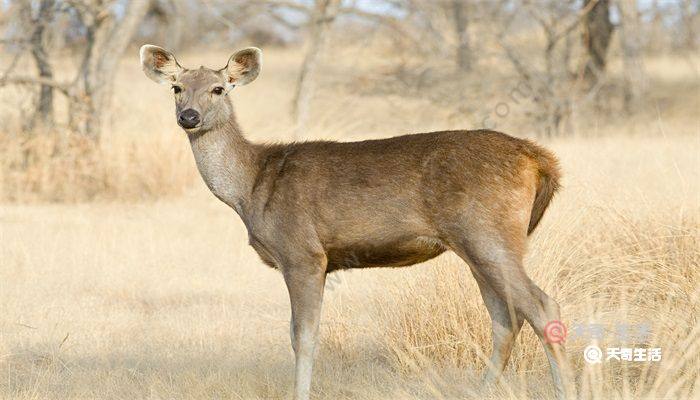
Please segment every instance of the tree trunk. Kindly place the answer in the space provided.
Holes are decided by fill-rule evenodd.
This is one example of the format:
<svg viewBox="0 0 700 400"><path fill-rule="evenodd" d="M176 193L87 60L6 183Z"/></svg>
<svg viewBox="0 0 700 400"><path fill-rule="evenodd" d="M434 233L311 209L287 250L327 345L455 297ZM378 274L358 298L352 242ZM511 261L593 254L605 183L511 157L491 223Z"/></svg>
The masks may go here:
<svg viewBox="0 0 700 400"><path fill-rule="evenodd" d="M45 37L46 29L53 17L54 7L54 0L41 0L39 4L38 15L33 21L35 27L30 38L31 53L37 67L40 78L49 80L53 80L53 72L45 46ZM53 107L53 89L50 85L41 84L40 89L39 98L32 118L30 124L30 129L34 129L38 125L42 127L48 127L52 125L54 112Z"/></svg>
<svg viewBox="0 0 700 400"><path fill-rule="evenodd" d="M617 4L620 16L620 38L623 62L624 74L624 107L626 112L631 113L638 105L638 103L646 89L646 80L641 55L641 47L643 42L641 34L641 24L639 12L635 3L624 0L618 0Z"/></svg>
<svg viewBox="0 0 700 400"><path fill-rule="evenodd" d="M181 44L182 40L183 27L182 2L177 0L152 0L149 14L157 19L159 24L164 27L163 32L163 42L166 48L172 51L178 50Z"/></svg>
<svg viewBox="0 0 700 400"><path fill-rule="evenodd" d="M683 45L688 50L697 50L697 36L695 33L695 20L697 17L700 7L697 0L683 0L681 7L682 24L683 34Z"/></svg>
<svg viewBox="0 0 700 400"><path fill-rule="evenodd" d="M462 71L469 71L471 68L471 55L468 28L468 17L467 6L464 0L452 0L452 11L454 22L454 27L457 35L458 41L456 56L457 66Z"/></svg>
<svg viewBox="0 0 700 400"><path fill-rule="evenodd" d="M596 2L585 16L584 21L584 45L588 54L588 59L585 66L584 77L589 84L593 87L598 82L605 70L606 64L606 55L610 42L614 27L610 19L609 0L584 0L583 5L583 9L588 8L591 2Z"/></svg>
<svg viewBox="0 0 700 400"><path fill-rule="evenodd" d="M309 104L313 94L316 72L319 60L324 51L328 41L328 34L333 20L337 14L340 3L340 0L316 0L313 13L311 17L311 35L309 48L304 58L298 80L292 107L292 113L296 123L295 134L295 138L300 138L304 133L307 126L309 114Z"/></svg>
<svg viewBox="0 0 700 400"><path fill-rule="evenodd" d="M108 108L112 92L112 86L120 60L131 39L138 29L140 23L144 18L150 6L150 2L143 0L132 0L124 5L122 18L116 20L114 15L105 16L98 14L86 22L87 32L87 47L81 73L82 87L86 103L82 132L98 141L99 139L103 126L103 118Z"/></svg>

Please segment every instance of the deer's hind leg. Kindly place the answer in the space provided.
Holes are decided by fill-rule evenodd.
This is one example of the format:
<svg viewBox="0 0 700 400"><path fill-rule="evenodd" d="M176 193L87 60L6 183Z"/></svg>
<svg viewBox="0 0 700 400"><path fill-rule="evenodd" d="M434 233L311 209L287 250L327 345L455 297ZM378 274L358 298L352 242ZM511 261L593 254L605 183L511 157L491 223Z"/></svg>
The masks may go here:
<svg viewBox="0 0 700 400"><path fill-rule="evenodd" d="M472 268L473 275L477 281L481 294L491 319L492 327L492 352L484 379L488 383L495 383L501 376L507 364L513 349L515 341L519 333L524 321L522 314L518 313L512 305L510 306L500 298L493 288Z"/></svg>
<svg viewBox="0 0 700 400"><path fill-rule="evenodd" d="M550 343L544 336L545 325L551 321L560 321L559 305L546 294L526 275L522 263L527 236L526 227L514 226L509 227L489 225L482 222L477 225L464 220L464 225L450 234L449 247L469 264L477 281L492 319L494 342L494 353L491 358L492 371L498 373L504 368L523 319L527 320L542 342L549 361L556 391L559 398L565 398L570 387L568 376L569 371L563 343Z"/></svg>

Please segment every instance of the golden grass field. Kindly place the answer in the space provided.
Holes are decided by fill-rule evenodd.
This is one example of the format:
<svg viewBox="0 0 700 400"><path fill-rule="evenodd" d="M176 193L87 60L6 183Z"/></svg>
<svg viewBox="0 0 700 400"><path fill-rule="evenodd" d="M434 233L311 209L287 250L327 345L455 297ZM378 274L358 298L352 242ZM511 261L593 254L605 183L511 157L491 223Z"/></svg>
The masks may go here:
<svg viewBox="0 0 700 400"><path fill-rule="evenodd" d="M142 76L136 57L126 57L117 79L111 126L99 147L39 137L26 142L2 131L0 227L0 399L277 399L291 396L293 357L288 335L289 301L280 273L264 266L247 242L246 230L236 214L210 195L197 175L185 135L176 127L171 94ZM576 116L576 135L543 142L560 156L564 174L563 187L531 240L525 267L532 279L559 302L567 325L596 323L606 327L605 336L597 341L573 338L568 343L581 399L700 398L700 140L698 59L656 58L646 62L655 96L639 114L598 119L593 115ZM479 382L490 347L490 321L469 271L455 255L447 254L425 264L396 270L362 270L337 273L328 279L313 390L316 399L360 399L551 398L553 391L543 350L529 326L521 334L502 385L486 388ZM323 87L334 83L320 80L308 137L347 140L440 129L474 127L470 118L447 118L445 110L418 96L365 96ZM233 93L240 121L251 140L289 140L292 124L288 114L298 57L288 50L267 53L264 70L258 81ZM604 347L661 347L662 361L584 363L582 350L592 342ZM650 323L651 333L643 343L623 342L614 334L615 325ZM224 64L227 54L213 51L202 57L192 53L180 57L184 66ZM516 135L533 134L515 114L497 128ZM7 118L18 91L4 88L0 93L1 117ZM29 148L36 158L27 169L17 170L12 162ZM497 103L500 93L495 88L483 101ZM57 148L65 148L64 156L52 157Z"/></svg>

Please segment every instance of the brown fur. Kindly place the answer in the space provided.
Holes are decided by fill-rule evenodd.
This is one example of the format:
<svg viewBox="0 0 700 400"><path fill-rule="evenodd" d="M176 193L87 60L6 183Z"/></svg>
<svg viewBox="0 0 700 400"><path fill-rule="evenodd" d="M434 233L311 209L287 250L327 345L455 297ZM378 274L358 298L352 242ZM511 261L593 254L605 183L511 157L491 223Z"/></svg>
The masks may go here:
<svg viewBox="0 0 700 400"><path fill-rule="evenodd" d="M532 142L489 130L435 132L356 142L318 141L269 145L250 143L242 134L227 96L214 94L212 87L242 85L254 80L261 67L261 51L250 47L233 55L224 69L216 71L204 68L193 71L181 68L172 54L154 46L144 46L140 52L145 74L158 83L178 85L179 93L175 95L177 113L197 111L202 122L186 129L200 174L214 195L238 212L248 231L250 243L265 263L282 271L289 293L292 312L291 337L296 359L295 398L308 399L325 278L332 271L350 268L407 266L428 260L450 249L467 262L478 284L492 320L494 349L488 376L495 379L504 369L523 320L527 320L543 341L558 393L563 396L567 387L564 345L547 342L543 332L547 322L560 319L559 306L527 277L522 266L528 235L536 227L560 183L556 157ZM166 69L152 61L161 50L167 55Z"/></svg>
<svg viewBox="0 0 700 400"><path fill-rule="evenodd" d="M538 160L539 183L531 215L528 231L528 235L532 233L539 223L556 191L560 189L560 183L561 175L558 161L554 155L547 150L535 145L538 149L537 162Z"/></svg>
<svg viewBox="0 0 700 400"><path fill-rule="evenodd" d="M312 226L328 259L328 271L347 268L411 265L434 257L445 251L451 234L442 227L444 223L469 217L473 210L480 210L478 216L494 226L509 226L511 196L506 192L519 185L531 185L522 189L536 193L535 200L530 206L528 233L537 225L558 184L557 161L549 152L530 142L491 131L447 131L401 136L387 139L345 143L327 141L307 142L268 146L256 145L258 171L249 202L259 208L261 214L287 219L289 214L305 219ZM532 165L537 170L538 178L535 182L517 168ZM284 215L279 215L273 210L283 210Z"/></svg>
<svg viewBox="0 0 700 400"><path fill-rule="evenodd" d="M153 54L153 55L156 67L160 68L164 66L167 63L168 59L166 54L161 52L157 52Z"/></svg>

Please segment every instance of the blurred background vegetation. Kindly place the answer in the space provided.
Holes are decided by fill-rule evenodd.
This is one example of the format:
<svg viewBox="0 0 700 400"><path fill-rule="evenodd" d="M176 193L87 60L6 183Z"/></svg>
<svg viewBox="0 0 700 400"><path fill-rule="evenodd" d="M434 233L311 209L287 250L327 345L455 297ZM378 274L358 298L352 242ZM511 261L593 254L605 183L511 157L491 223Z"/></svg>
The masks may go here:
<svg viewBox="0 0 700 400"><path fill-rule="evenodd" d="M545 138L601 133L590 126L611 126L620 120L645 125L648 121L636 116L683 115L688 117L697 112L699 88L697 58L700 4L697 0L294 0L227 1L223 0L9 0L0 3L0 90L2 127L0 133L5 150L4 198L18 198L17 190L31 192L61 178L48 174L45 165L53 165L51 171L63 170L90 190L78 198L92 198L105 191L107 175L118 175L113 168L99 177L96 171L108 164L109 157L94 151L106 137L118 135L125 119L141 121L127 129L160 130L164 124L149 126L142 108L128 109L140 92L142 79L135 70L123 71L137 63L137 46L153 42L198 61L217 54L211 67L220 67L235 48L251 45L259 47L276 62L275 78L281 82L265 94L280 101L266 103L265 109L275 109L275 138L300 139L322 137L348 140L360 129L369 134L384 136L422 129L516 129L512 134ZM61 199L68 195L50 190L38 198ZM404 114L418 111L422 115L416 120ZM81 163L71 162L80 153ZM634 125L623 130L636 133Z"/></svg>

